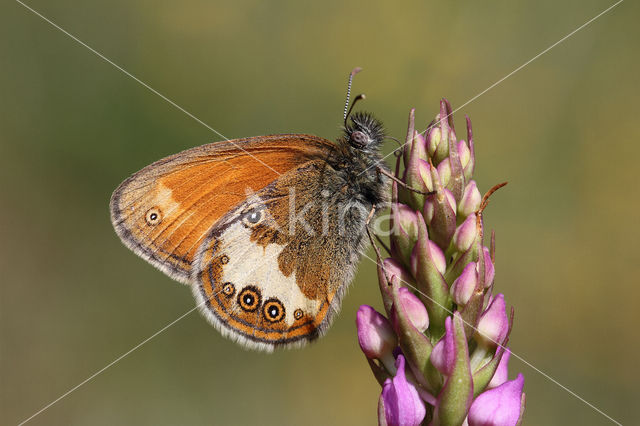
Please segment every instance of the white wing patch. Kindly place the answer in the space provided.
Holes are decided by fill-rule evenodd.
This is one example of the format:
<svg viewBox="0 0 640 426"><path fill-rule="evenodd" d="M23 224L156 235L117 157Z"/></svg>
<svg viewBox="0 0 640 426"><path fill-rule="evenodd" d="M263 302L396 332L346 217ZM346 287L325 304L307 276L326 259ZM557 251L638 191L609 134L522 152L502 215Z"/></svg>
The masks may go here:
<svg viewBox="0 0 640 426"><path fill-rule="evenodd" d="M219 237L220 245L218 251L228 256L228 262L223 269L222 282L232 282L239 293L245 287L251 285L260 289L263 302L272 298L278 299L285 308L285 322L290 327L295 320L294 313L298 308L310 316L316 316L320 306L320 301L309 299L303 294L296 282L295 271L288 277L281 272L278 262L278 257L285 247L277 244L269 244L263 247L250 240L251 229L244 226L242 221L236 221L227 228Z"/></svg>

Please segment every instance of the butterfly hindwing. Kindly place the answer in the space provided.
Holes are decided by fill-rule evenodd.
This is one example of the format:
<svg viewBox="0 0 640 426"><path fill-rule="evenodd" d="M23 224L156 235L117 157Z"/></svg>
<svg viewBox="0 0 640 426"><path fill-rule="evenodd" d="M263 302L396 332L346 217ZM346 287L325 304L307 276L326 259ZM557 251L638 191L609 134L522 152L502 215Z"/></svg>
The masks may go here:
<svg viewBox="0 0 640 426"><path fill-rule="evenodd" d="M329 141L310 135L273 135L215 143L193 148L158 161L136 173L126 180L114 191L110 205L112 223L123 242L137 254L175 279L186 283L190 281L192 266L196 252L213 226L229 211L247 199L247 190L258 191L265 187L282 174L307 161L325 157L334 147Z"/></svg>
<svg viewBox="0 0 640 426"><path fill-rule="evenodd" d="M223 217L213 228L198 251L193 271L193 290L199 305L207 318L223 333L250 347L266 350L279 346L299 345L322 335L339 309L342 296L353 276L363 242L363 228L367 213L366 208L352 209L343 190L345 183L337 172L323 160L313 160L305 163L281 176L261 190L249 195L246 201Z"/></svg>

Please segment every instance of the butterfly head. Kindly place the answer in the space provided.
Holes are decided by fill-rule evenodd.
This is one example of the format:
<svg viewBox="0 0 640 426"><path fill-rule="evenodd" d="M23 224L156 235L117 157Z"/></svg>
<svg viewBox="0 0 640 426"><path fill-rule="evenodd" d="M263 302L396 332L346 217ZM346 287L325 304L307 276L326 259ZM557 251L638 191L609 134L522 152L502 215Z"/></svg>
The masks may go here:
<svg viewBox="0 0 640 426"><path fill-rule="evenodd" d="M381 122L375 118L370 113L362 112L357 112L350 116L350 122L344 127L344 136L347 143L352 147L359 150L368 151L376 151L379 147L385 138L383 126Z"/></svg>

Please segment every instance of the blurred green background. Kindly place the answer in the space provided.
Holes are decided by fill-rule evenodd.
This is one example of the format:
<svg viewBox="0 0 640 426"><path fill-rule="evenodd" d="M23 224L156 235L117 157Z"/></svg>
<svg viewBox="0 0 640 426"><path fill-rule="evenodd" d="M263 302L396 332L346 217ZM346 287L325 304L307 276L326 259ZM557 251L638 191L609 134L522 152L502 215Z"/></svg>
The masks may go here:
<svg viewBox="0 0 640 426"><path fill-rule="evenodd" d="M220 138L14 1L1 5L0 132L0 225L1 309L0 424L20 422L194 306L190 290L168 278L124 248L111 228L107 206L112 191L126 176L163 156ZM639 5L628 0L461 110L455 117L461 131L464 113L473 119L478 160L476 178L482 191L505 179L511 184L494 196L486 215L487 225L497 231L497 288L517 310L510 346L515 353L623 424L638 424L640 256L640 201L637 176L639 151ZM446 96L456 108L613 3L601 0L468 2L412 1L401 4L385 1L264 2L250 1L28 1L29 5L230 138L277 133L306 132L332 139L338 135L347 73L355 66L363 66L353 89L369 96L361 106L379 115L393 136L404 137L408 108L415 107L423 128L437 112L439 98ZM306 348L267 355L247 351L220 336L198 313L191 314L32 420L33 425L191 424L374 425L379 389L356 343L354 319L359 304L380 305L373 263L364 259L336 323L325 338ZM525 425L610 424L604 417L520 361L512 358L510 373L524 372L527 401Z"/></svg>

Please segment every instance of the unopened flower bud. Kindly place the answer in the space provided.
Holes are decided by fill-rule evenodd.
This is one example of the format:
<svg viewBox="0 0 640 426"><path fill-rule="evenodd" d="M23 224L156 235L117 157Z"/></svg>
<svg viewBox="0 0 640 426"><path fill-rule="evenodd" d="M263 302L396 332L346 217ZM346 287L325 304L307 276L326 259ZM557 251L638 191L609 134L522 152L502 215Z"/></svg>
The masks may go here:
<svg viewBox="0 0 640 426"><path fill-rule="evenodd" d="M372 359L382 359L389 356L397 345L397 337L391 325L387 319L370 306L366 305L361 305L356 314L356 322L358 339L360 347L367 358Z"/></svg>
<svg viewBox="0 0 640 426"><path fill-rule="evenodd" d="M426 139L423 133L419 133L418 131L414 131L414 136L413 143L421 154L421 158L426 158L426 147L427 147L426 143Z"/></svg>
<svg viewBox="0 0 640 426"><path fill-rule="evenodd" d="M441 182L443 186L447 186L448 185L451 178L452 171L451 170L451 165L448 159L445 159L447 160L441 162L437 167L438 173L440 177Z"/></svg>
<svg viewBox="0 0 640 426"><path fill-rule="evenodd" d="M434 242L429 240L428 242L430 261L436 268L440 274L444 274L446 269L446 260L443 251ZM415 275L417 271L417 253L415 249L413 253L412 252L411 263L412 273Z"/></svg>
<svg viewBox="0 0 640 426"><path fill-rule="evenodd" d="M424 305L410 290L405 287L401 287L398 291L398 297L405 314L413 326L421 332L423 332L429 327L429 319L427 311Z"/></svg>
<svg viewBox="0 0 640 426"><path fill-rule="evenodd" d="M453 237L452 241L455 248L460 252L464 252L468 250L471 246L475 240L477 235L476 216L475 214L472 214L466 218L466 219L456 230Z"/></svg>
<svg viewBox="0 0 640 426"><path fill-rule="evenodd" d="M415 211L409 207L403 204L398 204L397 207L396 214L394 217L394 224L401 227L400 231L404 233L409 239L415 242L417 238L417 216Z"/></svg>
<svg viewBox="0 0 640 426"><path fill-rule="evenodd" d="M418 163L418 167L419 173L421 177L427 192L430 192L434 190L434 186L433 184L431 171L430 169L431 167L427 161L420 159Z"/></svg>
<svg viewBox="0 0 640 426"><path fill-rule="evenodd" d="M431 158L435 157L436 151L437 151L441 141L441 130L439 126L439 115L437 115L435 121L432 128L431 126L427 132L426 142L427 146L427 152Z"/></svg>
<svg viewBox="0 0 640 426"><path fill-rule="evenodd" d="M391 247L392 252L396 257L408 259L417 239L417 214L408 206L397 202L392 204L391 208L392 228L393 231L390 237Z"/></svg>
<svg viewBox="0 0 640 426"><path fill-rule="evenodd" d="M458 206L458 216L466 217L475 212L479 209L482 197L477 187L476 182L472 180L466 186L462 197Z"/></svg>
<svg viewBox="0 0 640 426"><path fill-rule="evenodd" d="M423 215L427 224L431 225L437 205L438 201L438 197L434 195L427 198L424 207L423 211ZM444 189L445 198L444 199L453 215L455 216L456 208L456 203L455 198L452 193L448 189Z"/></svg>
<svg viewBox="0 0 640 426"><path fill-rule="evenodd" d="M459 156L463 169L468 166L470 161L471 153L468 146L464 140L460 140L457 145Z"/></svg>
<svg viewBox="0 0 640 426"><path fill-rule="evenodd" d="M459 277L453 282L451 289L452 298L456 303L457 305L462 306L466 305L473 293L477 285L477 277L476 262L471 262L466 265Z"/></svg>
<svg viewBox="0 0 640 426"><path fill-rule="evenodd" d="M506 307L503 294L497 294L493 299L485 311L480 317L477 328L477 332L474 336L476 340L482 346L494 348L503 342L508 333L509 327L509 320L506 313Z"/></svg>

